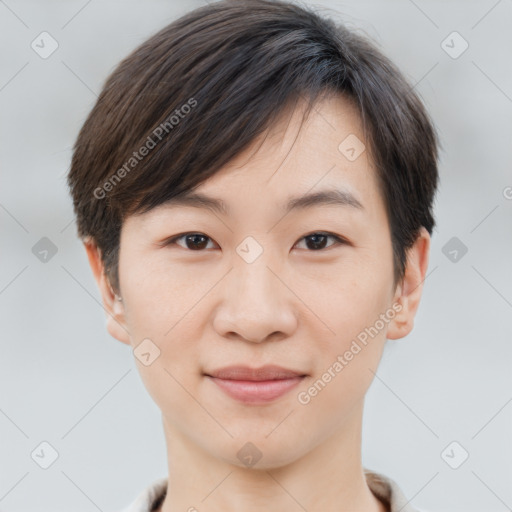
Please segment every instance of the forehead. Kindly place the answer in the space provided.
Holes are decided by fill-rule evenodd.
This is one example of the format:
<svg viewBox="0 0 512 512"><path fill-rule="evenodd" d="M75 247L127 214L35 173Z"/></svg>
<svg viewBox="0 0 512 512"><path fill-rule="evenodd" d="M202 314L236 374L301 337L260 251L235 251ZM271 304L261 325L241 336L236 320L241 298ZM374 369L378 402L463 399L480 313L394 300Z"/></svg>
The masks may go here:
<svg viewBox="0 0 512 512"><path fill-rule="evenodd" d="M311 212L316 208L338 212L358 225L385 232L388 226L385 204L378 187L376 175L364 137L359 112L352 101L340 95L331 95L320 99L311 109L308 116L304 117L306 105L305 101L283 110L277 120L245 149L208 179L178 197L173 198L144 214L128 220L128 225L134 221L159 225L184 214L213 214L226 220L231 227L258 228L264 225L274 225L277 219L293 220L292 213Z"/></svg>
<svg viewBox="0 0 512 512"><path fill-rule="evenodd" d="M308 116L304 118L306 104L304 100L293 108L289 107L282 112L279 118L246 149L188 194L197 194L218 200L202 202L204 207L229 215L235 204L240 202L244 207L265 208L271 205L289 210L293 205L291 199L306 195L321 195L326 191L332 191L333 205L338 199L354 206L357 202L362 210L368 209L370 213L373 206L384 206L378 190L376 174L363 133L359 112L352 101L340 95L330 95L319 100L311 109ZM188 201L184 198L169 201L165 206L201 206L201 200Z"/></svg>

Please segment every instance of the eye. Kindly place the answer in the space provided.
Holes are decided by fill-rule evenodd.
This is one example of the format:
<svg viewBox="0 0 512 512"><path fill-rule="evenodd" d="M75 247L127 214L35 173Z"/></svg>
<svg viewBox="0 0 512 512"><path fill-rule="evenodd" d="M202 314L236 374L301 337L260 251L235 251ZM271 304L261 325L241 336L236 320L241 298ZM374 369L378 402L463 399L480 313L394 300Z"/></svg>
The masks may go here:
<svg viewBox="0 0 512 512"><path fill-rule="evenodd" d="M328 248L337 245L349 243L347 241L336 235L330 233L322 232L316 232L301 238L300 242L305 239L307 248L313 251L318 251L326 248L326 241L330 238L334 240L335 242L327 247Z"/></svg>
<svg viewBox="0 0 512 512"><path fill-rule="evenodd" d="M183 245L177 243L178 241L183 239L185 244L184 248L189 249L195 251L200 251L208 245L206 241L211 239L207 236L201 233L185 233L185 234L177 236L165 242L164 241L164 245L179 245L183 248Z"/></svg>
<svg viewBox="0 0 512 512"><path fill-rule="evenodd" d="M208 241L213 240L209 237L201 233L187 233L177 236L165 241L161 244L166 246L173 245L178 245L186 249L194 251L199 251L208 248ZM301 238L299 242L306 241L306 248L312 251L317 251L325 249L327 240L330 239L334 240L333 244L327 246L327 248L337 245L346 244L349 242L340 237L331 233L321 232L315 232ZM183 240L183 244L178 242Z"/></svg>

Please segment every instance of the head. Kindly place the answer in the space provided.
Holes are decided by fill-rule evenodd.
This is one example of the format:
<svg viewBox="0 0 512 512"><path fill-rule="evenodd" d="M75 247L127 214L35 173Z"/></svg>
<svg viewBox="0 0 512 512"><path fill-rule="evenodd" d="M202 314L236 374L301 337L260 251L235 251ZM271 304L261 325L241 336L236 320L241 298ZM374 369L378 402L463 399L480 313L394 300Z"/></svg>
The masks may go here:
<svg viewBox="0 0 512 512"><path fill-rule="evenodd" d="M109 77L76 142L68 179L78 225L107 313L107 328L113 337L136 348L144 341L155 359L148 365L136 359L143 381L162 412L165 424L215 457L241 464L235 453L249 439L264 452L269 467L289 462L320 444L358 414L387 340L401 338L410 333L420 298L434 223L432 210L437 183L438 142L434 128L418 96L399 71L368 39L299 5L267 0L220 1L193 11L161 30L124 59ZM246 405L224 395L205 375L225 365L256 366L276 364L302 372L305 376L295 391L263 406ZM279 430L280 435L265 437L281 418L283 403L298 410ZM209 406L210 416L190 398Z"/></svg>

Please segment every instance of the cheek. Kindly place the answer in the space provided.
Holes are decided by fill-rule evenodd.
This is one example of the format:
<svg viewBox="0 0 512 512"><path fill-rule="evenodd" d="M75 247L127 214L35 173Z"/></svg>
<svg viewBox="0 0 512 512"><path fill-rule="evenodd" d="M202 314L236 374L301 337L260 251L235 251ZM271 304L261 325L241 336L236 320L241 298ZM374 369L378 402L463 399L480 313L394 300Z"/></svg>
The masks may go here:
<svg viewBox="0 0 512 512"><path fill-rule="evenodd" d="M315 337L317 361L315 372L317 377L324 375L331 392L323 393L325 401L336 400L349 404L353 399L360 399L369 387L380 360L386 339L387 328L393 316L388 314L390 309L389 293L392 282L392 274L386 270L388 262L369 261L342 269L336 274L337 278L323 283L309 296L314 311L329 328L322 329L322 335Z"/></svg>
<svg viewBox="0 0 512 512"><path fill-rule="evenodd" d="M137 316L131 321L131 330L136 340L150 339L157 356L149 365L144 365L144 358L135 357L136 364L140 375L145 387L153 400L162 411L166 411L177 425L181 423L190 415L191 393L194 394L201 377L197 362L198 358L196 341L199 337L193 314L184 317L174 318L155 308L147 309L146 304L138 304Z"/></svg>
<svg viewBox="0 0 512 512"><path fill-rule="evenodd" d="M325 343L337 350L341 348L363 330L373 324L387 308L391 289L392 275L376 265L366 264L360 260L359 262L345 261L337 269L333 267L329 275L319 279L309 275L301 277L302 281L296 280L300 296L305 298L304 302L323 324L325 333L322 337Z"/></svg>
<svg viewBox="0 0 512 512"><path fill-rule="evenodd" d="M207 291L208 283L201 283L176 272L172 272L156 261L150 265L142 259L126 258L120 261L120 279L125 302L125 320L130 333L132 346L137 353L137 347L144 341L148 345L149 351L158 354L148 367L135 355L135 360L144 385L158 406L180 410L180 404L186 402L183 389L194 389L197 377L191 370L197 357L194 340L199 339L197 319L193 307Z"/></svg>
<svg viewBox="0 0 512 512"><path fill-rule="evenodd" d="M171 265L162 258L141 258L124 261L124 267L119 266L123 292L126 297L126 320L130 324L131 330L138 337L154 337L164 343L173 336L176 330L181 329L183 319L187 318L191 309L207 292L211 284L202 281L195 275L182 266L178 270Z"/></svg>
<svg viewBox="0 0 512 512"><path fill-rule="evenodd" d="M314 376L301 391L306 392L298 402L305 405L310 421L321 423L320 417L325 418L325 414L330 415L329 424L333 428L345 419L361 404L378 368L386 340L386 331L391 315L386 323L382 316L386 311L386 296L382 290L373 288L373 294L359 287L352 294L337 296L337 301L325 301L324 317L329 319L331 329L336 333L325 331L324 335L316 339L317 345L315 350L316 360Z"/></svg>

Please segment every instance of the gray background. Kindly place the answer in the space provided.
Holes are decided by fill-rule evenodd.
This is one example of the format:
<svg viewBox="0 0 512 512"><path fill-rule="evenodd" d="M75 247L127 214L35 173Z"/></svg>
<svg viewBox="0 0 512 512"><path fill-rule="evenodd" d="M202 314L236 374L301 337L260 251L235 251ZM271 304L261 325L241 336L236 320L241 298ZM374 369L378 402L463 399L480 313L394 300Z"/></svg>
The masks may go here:
<svg viewBox="0 0 512 512"><path fill-rule="evenodd" d="M105 314L83 249L76 236L71 203L65 184L73 142L107 75L128 52L165 25L203 1L26 1L0 0L1 67L0 71L1 157L0 217L3 237L0 273L0 511L114 511L122 508L155 479L167 474L164 442L159 413L140 381L130 349L110 337L105 328ZM389 341L380 368L367 397L363 436L363 465L394 478L413 505L432 511L498 512L512 509L512 385L511 358L512 279L510 267L512 247L512 145L511 0L449 1L410 0L341 2L335 0L315 3L334 10L334 15L371 36L413 82L432 115L442 139L441 185L436 204L437 228L433 237L429 271L414 330L405 340ZM30 456L44 440L58 451L58 460L45 471ZM60 47L44 60L30 46L42 31L48 31ZM444 50L441 43L455 30L470 44L466 51L455 59ZM31 250L42 237L50 238L58 252L43 263ZM453 262L452 236L467 247L467 253ZM448 466L457 462L464 448L470 456L457 470ZM453 54L462 48L460 40L447 40ZM460 445L444 456L440 454L454 440Z"/></svg>

